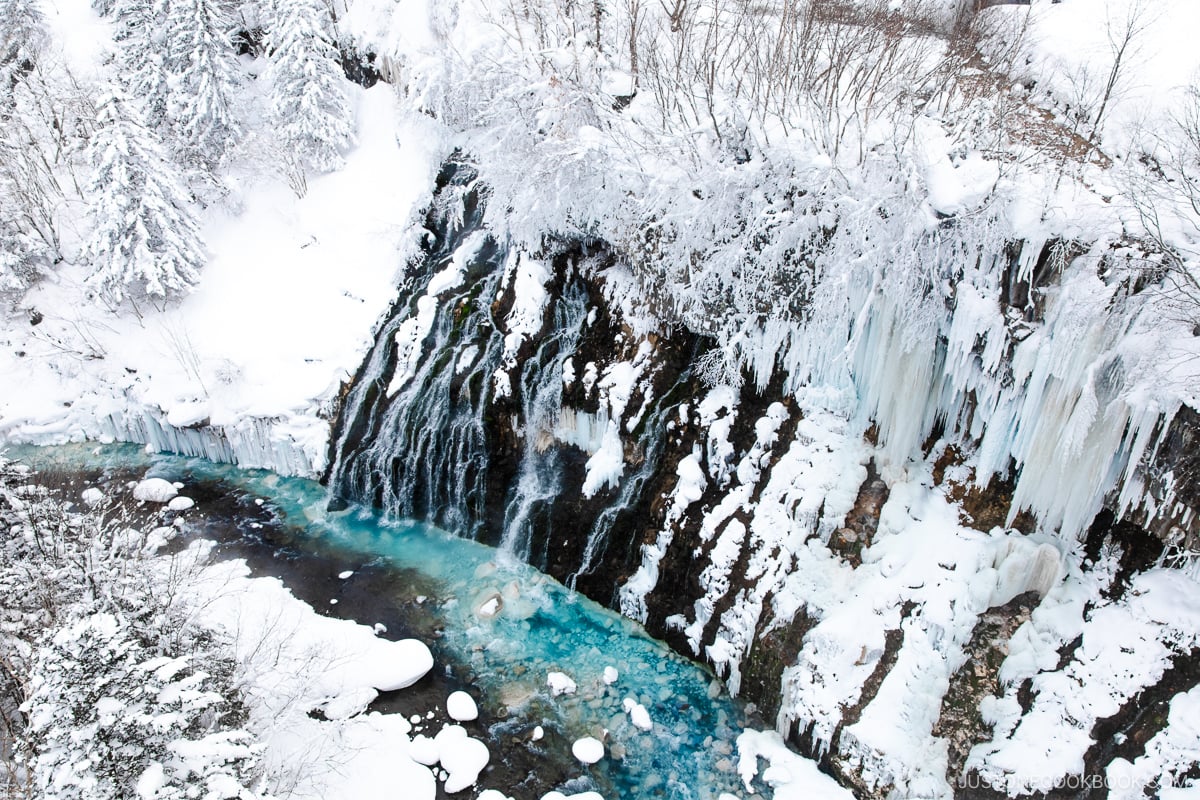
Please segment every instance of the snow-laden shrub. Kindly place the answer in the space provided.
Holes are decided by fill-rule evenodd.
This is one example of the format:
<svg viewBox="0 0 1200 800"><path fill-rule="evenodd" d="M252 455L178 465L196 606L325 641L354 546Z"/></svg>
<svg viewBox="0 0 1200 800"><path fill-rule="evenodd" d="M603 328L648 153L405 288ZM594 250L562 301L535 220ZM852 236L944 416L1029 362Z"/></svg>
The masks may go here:
<svg viewBox="0 0 1200 800"><path fill-rule="evenodd" d="M0 662L4 666L0 689L0 758L6 773L40 798L141 798L145 800L263 798L255 737L243 728L248 716L239 694L229 643L190 621L186 604L190 560L158 560L149 537L114 503L102 500L80 514L35 483L33 473L0 458Z"/></svg>
<svg viewBox="0 0 1200 800"><path fill-rule="evenodd" d="M85 616L50 636L37 650L32 668L31 693L23 709L28 717L28 763L38 795L49 798L99 800L138 797L147 800L202 797L211 800L261 796L246 786L255 780L258 750L251 735L239 727L246 716L240 705L225 698L234 668L232 662L206 654L203 660L207 671L194 668L191 656L156 655L153 640L144 642L137 627L113 614L101 612Z"/></svg>

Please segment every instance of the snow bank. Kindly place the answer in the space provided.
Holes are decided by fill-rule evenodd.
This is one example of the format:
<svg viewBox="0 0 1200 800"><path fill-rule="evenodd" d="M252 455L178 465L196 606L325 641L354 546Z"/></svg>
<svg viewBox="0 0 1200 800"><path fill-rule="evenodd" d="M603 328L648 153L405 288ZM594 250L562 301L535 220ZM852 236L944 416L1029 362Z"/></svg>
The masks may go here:
<svg viewBox="0 0 1200 800"><path fill-rule="evenodd" d="M413 800L433 800L437 781L429 769L410 758L410 725L402 716L361 713L378 691L404 687L423 676L433 664L426 645L410 640L391 642L377 638L370 627L319 615L272 578L249 578L245 562L233 561L206 566L198 579L200 621L230 635L244 673L244 693L251 710L251 724L266 746L263 763L276 779L294 785L292 796L307 799L333 796L380 800L392 797L399 784ZM315 709L324 710L324 721L307 713ZM190 552L201 554L206 548L194 546Z"/></svg>
<svg viewBox="0 0 1200 800"><path fill-rule="evenodd" d="M416 245L406 221L424 203L443 155L443 141L428 118L399 111L389 86L365 91L352 86L360 129L359 144L348 155L344 170L310 178L304 198L262 173L229 175L234 192L227 204L211 204L202 220L210 258L197 289L177 306L118 317L85 299L84 268L67 262L56 267L55 280L41 282L23 299L22 313L4 325L5 347L0 347L0 384L26 388L0 397L0 437L42 443L105 437L150 444L158 449L311 477L323 470L329 430L327 406L358 367L377 320L394 298L397 266ZM93 17L85 2L70 0L54 16ZM45 317L36 329L24 322L33 309ZM62 358L63 351L83 353L79 358Z"/></svg>
<svg viewBox="0 0 1200 800"><path fill-rule="evenodd" d="M761 779L772 788L775 800L852 800L854 794L838 785L834 779L820 771L812 760L803 758L788 749L779 734L774 732L746 731L739 735L737 742L739 756L737 768L747 790L752 794L751 781L760 774L759 758L768 761L767 769L761 771Z"/></svg>

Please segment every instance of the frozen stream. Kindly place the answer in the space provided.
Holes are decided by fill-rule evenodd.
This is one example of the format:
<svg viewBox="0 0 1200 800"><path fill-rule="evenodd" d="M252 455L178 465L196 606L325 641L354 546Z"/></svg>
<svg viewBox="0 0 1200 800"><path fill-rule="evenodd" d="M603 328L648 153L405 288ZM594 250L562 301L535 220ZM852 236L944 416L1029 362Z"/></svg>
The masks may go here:
<svg viewBox="0 0 1200 800"><path fill-rule="evenodd" d="M570 768L568 790L598 789L607 798L659 798L715 800L724 792L745 795L737 776L737 740L745 715L708 672L646 635L640 626L566 588L545 575L491 548L418 522L387 522L360 507L329 513L325 488L315 482L176 456L149 455L134 445L72 445L52 448L13 448L6 454L39 469L134 469L191 485L214 484L264 500L264 507L289 531L289 547L339 553L341 562L419 574L421 597L410 598L442 632L435 651L456 670L467 673L484 710L493 756L503 759L508 747L526 747ZM606 757L590 767L569 758L569 744L585 735L606 739ZM629 701L643 705L653 725L649 731L636 727L625 708ZM547 682L551 672L565 673L577 687L573 693L555 694ZM605 682L606 667L619 675L612 685ZM536 726L544 728L545 738L532 742ZM402 694L395 706L405 708Z"/></svg>

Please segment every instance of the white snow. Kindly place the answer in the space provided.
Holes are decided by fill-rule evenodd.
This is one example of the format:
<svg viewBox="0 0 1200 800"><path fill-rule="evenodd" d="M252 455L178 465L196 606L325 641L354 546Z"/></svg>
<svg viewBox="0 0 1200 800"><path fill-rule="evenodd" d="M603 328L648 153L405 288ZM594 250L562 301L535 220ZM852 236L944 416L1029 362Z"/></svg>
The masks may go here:
<svg viewBox="0 0 1200 800"><path fill-rule="evenodd" d="M178 490L169 482L160 478L149 478L141 481L133 488L133 499L143 502L150 502L162 504L167 503L177 496Z"/></svg>
<svg viewBox="0 0 1200 800"><path fill-rule="evenodd" d="M853 800L853 793L837 784L834 779L820 771L812 760L803 758L788 749L779 734L774 732L747 731L739 735L737 742L739 756L737 769L748 791L752 793L751 782L760 770L759 759L765 759L769 764L761 774L762 780L772 788L775 800Z"/></svg>
<svg viewBox="0 0 1200 800"><path fill-rule="evenodd" d="M371 90L353 90L361 134L342 171L310 178L304 198L264 174L238 174L230 203L210 206L202 220L210 258L197 289L177 306L161 312L145 308L142 319L114 316L84 300L83 270L66 262L24 298L22 307L40 309L46 316L38 329L6 327L7 347L0 347L0 384L25 386L25 391L0 396L0 435L19 440L54 441L104 436L153 442L154 447L312 476L323 468L329 427L319 411L358 366L376 320L393 298L397 266L416 245L405 222L427 195L444 146L426 117L400 111L387 85ZM95 19L85 1L59 0L53 19ZM59 359L53 340L68 348L94 348L103 359Z"/></svg>
<svg viewBox="0 0 1200 800"><path fill-rule="evenodd" d="M631 723L641 731L648 732L652 730L654 726L648 711L643 704L639 703L634 698L625 698L622 702L623 710L629 715Z"/></svg>
<svg viewBox="0 0 1200 800"><path fill-rule="evenodd" d="M105 497L103 491L95 487L90 487L81 493L81 498L84 503L89 506L94 506L99 504L104 501Z"/></svg>
<svg viewBox="0 0 1200 800"><path fill-rule="evenodd" d="M318 615L312 608L294 598L275 578L249 578L245 563L233 561L207 565L199 575L197 608L201 621L225 631L232 639L244 673L244 692L251 711L251 724L265 744L264 765L272 772L295 782L293 798L341 796L378 800L393 796L395 786L402 785L413 800L431 800L435 795L435 776L410 756L410 723L401 716L361 713L377 689L399 688L419 678L433 665L427 646L415 641L389 642L379 639L369 627ZM188 552L202 559L207 548L194 545ZM320 707L326 720L313 719L307 711Z"/></svg>
<svg viewBox="0 0 1200 800"><path fill-rule="evenodd" d="M584 737L575 741L572 745L572 753L579 761L585 764L592 764L601 760L604 756L604 746L601 741L593 737Z"/></svg>
<svg viewBox="0 0 1200 800"><path fill-rule="evenodd" d="M442 767L448 774L444 783L445 791L453 794L464 790L475 784L479 774L487 765L490 759L489 751L484 743L470 737L465 729L456 725L445 726L433 739L438 752L438 760Z"/></svg>
<svg viewBox="0 0 1200 800"><path fill-rule="evenodd" d="M617 682L619 678L619 672L614 666L606 666L603 671L602 676L603 682L607 685L611 685Z"/></svg>
<svg viewBox="0 0 1200 800"><path fill-rule="evenodd" d="M457 691L449 695L446 704L447 713L454 721L469 721L477 719L479 714L476 702L470 695L462 691Z"/></svg>
<svg viewBox="0 0 1200 800"><path fill-rule="evenodd" d="M575 694L577 687L575 681L564 673L556 671L548 672L547 681L547 686L550 688L552 696L557 696L567 694Z"/></svg>
<svg viewBox="0 0 1200 800"><path fill-rule="evenodd" d="M177 496L169 500L167 504L169 510L177 512L185 511L191 509L195 504L192 499L184 496Z"/></svg>

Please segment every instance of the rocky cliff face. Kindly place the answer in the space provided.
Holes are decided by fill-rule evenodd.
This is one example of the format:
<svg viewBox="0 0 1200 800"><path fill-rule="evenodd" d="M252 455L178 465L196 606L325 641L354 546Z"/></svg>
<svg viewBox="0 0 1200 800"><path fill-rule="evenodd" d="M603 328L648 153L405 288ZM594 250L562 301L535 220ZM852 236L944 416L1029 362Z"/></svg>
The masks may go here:
<svg viewBox="0 0 1200 800"><path fill-rule="evenodd" d="M1176 781L1197 768L1179 731L1189 703L1200 703L1196 660L1200 621L1178 603L1200 595L1187 546L1194 541L1193 411L1130 406L1122 393L1131 359L1121 357L1119 325L1079 319L1104 299L1106 255L1070 268L1089 248L1069 242L1003 243L984 264L935 266L959 282L944 317L916 331L878 284L845 330L830 328L825 350L851 352L848 381L803 381L794 368L746 370L738 385L713 342L667 321L621 257L602 242L546 237L538 253L511 247L491 231L484 189L469 166L456 160L444 168L428 218L424 259L413 265L368 357L345 396L330 455L329 480L337 496L420 517L509 550L569 585L643 622L650 632L709 665L807 753L866 796L997 796L1009 793L1091 796L1118 778L1135 793L1161 775Z"/></svg>

